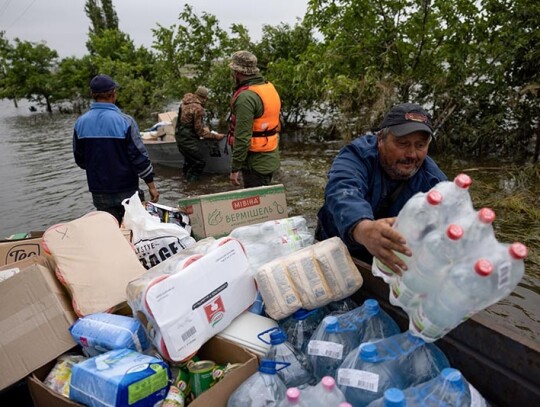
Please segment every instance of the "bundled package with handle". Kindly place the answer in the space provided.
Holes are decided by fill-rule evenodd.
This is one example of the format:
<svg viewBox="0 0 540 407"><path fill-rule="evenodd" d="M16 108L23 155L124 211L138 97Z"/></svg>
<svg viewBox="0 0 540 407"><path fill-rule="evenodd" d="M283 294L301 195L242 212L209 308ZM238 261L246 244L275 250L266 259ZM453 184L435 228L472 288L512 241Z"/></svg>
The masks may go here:
<svg viewBox="0 0 540 407"><path fill-rule="evenodd" d="M128 302L137 318L141 320L153 344L165 359L175 362L180 362L192 356L205 342L225 328L254 302L256 295L255 282L249 271L249 264L240 242L231 238L221 238L208 245L204 254L194 254L188 257L177 255L153 268L148 274L129 283L127 287Z"/></svg>
<svg viewBox="0 0 540 407"><path fill-rule="evenodd" d="M277 320L283 319L301 308L312 309L323 306L333 301L338 301L351 295L361 287L363 280L352 260L344 243L337 236L305 248L265 264L257 269L256 276L257 285L264 300L267 315Z"/></svg>

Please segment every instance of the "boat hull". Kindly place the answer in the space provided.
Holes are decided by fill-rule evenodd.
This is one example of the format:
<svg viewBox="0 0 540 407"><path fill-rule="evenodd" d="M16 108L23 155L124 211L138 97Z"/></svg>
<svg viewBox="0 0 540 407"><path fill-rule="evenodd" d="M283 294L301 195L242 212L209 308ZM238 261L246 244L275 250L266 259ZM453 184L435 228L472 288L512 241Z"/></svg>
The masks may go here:
<svg viewBox="0 0 540 407"><path fill-rule="evenodd" d="M489 318L485 312L479 312L434 343L441 348L448 358L452 367L459 369L477 390L492 404L503 406L528 406L537 405L540 398L540 344L497 324ZM369 297L378 300L384 310L389 313L403 330L408 329L409 320L407 315L402 309L389 304L389 287L383 280L372 275L370 265L354 258L356 264L364 279L364 284L354 297L360 304Z"/></svg>
<svg viewBox="0 0 540 407"><path fill-rule="evenodd" d="M219 141L211 140L199 140L199 148L206 162L203 172L211 174L226 174L230 173L232 153L231 148L227 144L226 138ZM152 163L175 168L182 168L184 162L184 158L177 148L176 141L172 140L143 140L145 146L147 150Z"/></svg>

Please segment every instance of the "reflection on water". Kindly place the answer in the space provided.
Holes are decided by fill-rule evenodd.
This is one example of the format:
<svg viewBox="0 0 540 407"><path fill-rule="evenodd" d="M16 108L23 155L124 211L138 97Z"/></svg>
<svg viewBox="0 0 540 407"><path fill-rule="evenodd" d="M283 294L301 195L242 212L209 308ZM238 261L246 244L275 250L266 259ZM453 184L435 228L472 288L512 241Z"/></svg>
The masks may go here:
<svg viewBox="0 0 540 407"><path fill-rule="evenodd" d="M72 126L77 116L28 112L28 104L22 103L18 109L13 108L12 102L0 101L0 168L2 176L2 186L0 198L0 238L21 231L42 230L56 223L71 220L93 210L84 172L75 165L72 155ZM290 216L297 215L305 216L311 229L315 228L317 211L322 202L327 170L342 144L338 142L304 144L284 139L282 153L282 168L274 180L285 185ZM526 266L527 274L513 294L487 310L490 317L512 329L516 329L533 339L540 338L540 271ZM173 206L182 197L226 191L234 189L228 181L228 176L206 176L197 183L185 183L178 170L156 166L156 181L161 194L160 203ZM516 188L504 176L504 172L476 171L472 177L490 183L491 191L503 188ZM465 161L443 161L439 162L450 177L476 164ZM141 187L146 189L142 182Z"/></svg>

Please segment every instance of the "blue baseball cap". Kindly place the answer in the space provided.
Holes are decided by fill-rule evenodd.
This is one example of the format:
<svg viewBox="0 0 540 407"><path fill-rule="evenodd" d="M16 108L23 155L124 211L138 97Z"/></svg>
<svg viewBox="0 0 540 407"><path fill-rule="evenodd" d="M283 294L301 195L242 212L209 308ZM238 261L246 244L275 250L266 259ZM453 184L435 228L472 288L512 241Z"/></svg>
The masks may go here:
<svg viewBox="0 0 540 407"><path fill-rule="evenodd" d="M112 90L119 87L120 85L110 77L107 75L101 74L96 76L91 80L90 84L90 88L93 93L104 93Z"/></svg>

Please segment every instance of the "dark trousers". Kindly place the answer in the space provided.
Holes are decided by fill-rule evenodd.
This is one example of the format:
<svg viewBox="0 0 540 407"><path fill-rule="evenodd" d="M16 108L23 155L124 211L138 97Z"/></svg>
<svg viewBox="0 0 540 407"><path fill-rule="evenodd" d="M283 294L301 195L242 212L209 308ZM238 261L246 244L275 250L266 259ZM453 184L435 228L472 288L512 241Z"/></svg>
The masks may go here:
<svg viewBox="0 0 540 407"><path fill-rule="evenodd" d="M202 175L206 163L201 152L197 148L196 150L188 149L183 148L179 146L179 152L183 155L184 159L183 169L182 167L184 177L189 181L196 180Z"/></svg>
<svg viewBox="0 0 540 407"><path fill-rule="evenodd" d="M267 174L262 174L254 170L242 169L241 171L243 180L244 188L250 188L270 185L272 179L273 173Z"/></svg>
<svg viewBox="0 0 540 407"><path fill-rule="evenodd" d="M113 215L117 220L120 226L121 225L125 211L125 209L122 203L123 200L131 197L137 190L132 191L110 194L102 194L92 193L93 203L98 211L104 211L109 213Z"/></svg>

